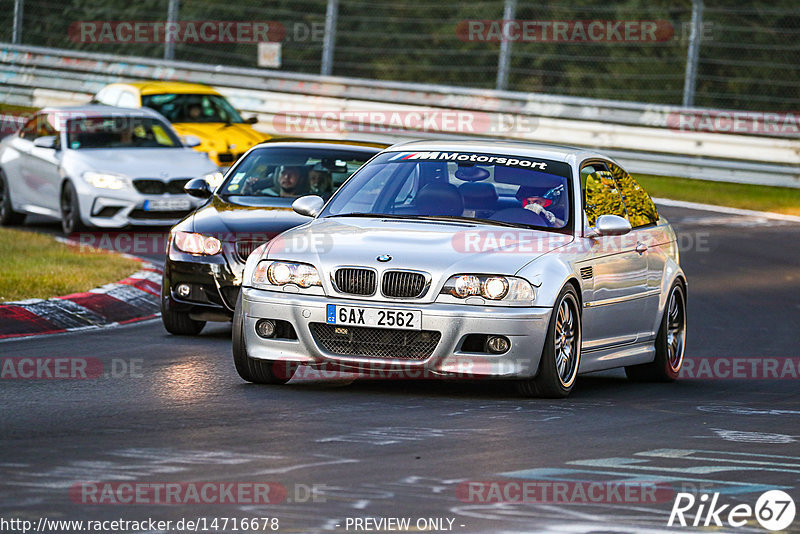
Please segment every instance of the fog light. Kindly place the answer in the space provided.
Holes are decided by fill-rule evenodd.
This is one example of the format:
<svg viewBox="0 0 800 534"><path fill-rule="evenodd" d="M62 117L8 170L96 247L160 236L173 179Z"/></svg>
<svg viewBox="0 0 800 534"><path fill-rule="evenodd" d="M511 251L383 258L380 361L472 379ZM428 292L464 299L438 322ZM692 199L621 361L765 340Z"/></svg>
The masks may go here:
<svg viewBox="0 0 800 534"><path fill-rule="evenodd" d="M176 292L180 298L186 298L190 296L191 290L191 285L184 283L182 283L176 286Z"/></svg>
<svg viewBox="0 0 800 534"><path fill-rule="evenodd" d="M263 338L270 338L274 337L275 333L276 326L273 320L266 319L262 319L256 323L255 328L257 335Z"/></svg>
<svg viewBox="0 0 800 534"><path fill-rule="evenodd" d="M489 352L497 354L504 353L509 349L510 343L508 339L504 337L500 336L490 336L487 341L487 347Z"/></svg>

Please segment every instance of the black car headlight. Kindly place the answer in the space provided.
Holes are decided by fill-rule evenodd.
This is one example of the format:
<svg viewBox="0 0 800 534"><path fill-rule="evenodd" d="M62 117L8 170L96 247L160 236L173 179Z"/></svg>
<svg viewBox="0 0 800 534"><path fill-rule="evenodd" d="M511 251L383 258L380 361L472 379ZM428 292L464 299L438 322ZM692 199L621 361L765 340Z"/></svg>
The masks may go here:
<svg viewBox="0 0 800 534"><path fill-rule="evenodd" d="M213 236L209 236L197 233L193 233L180 231L176 231L173 236L173 243L178 250L191 254L200 255L213 255L218 254L221 250L221 241Z"/></svg>

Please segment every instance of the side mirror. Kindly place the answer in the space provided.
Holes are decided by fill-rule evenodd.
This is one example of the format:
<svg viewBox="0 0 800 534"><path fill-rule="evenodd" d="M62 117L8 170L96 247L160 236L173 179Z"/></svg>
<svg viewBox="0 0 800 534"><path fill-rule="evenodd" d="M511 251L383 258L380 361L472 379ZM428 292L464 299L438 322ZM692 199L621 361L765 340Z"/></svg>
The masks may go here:
<svg viewBox="0 0 800 534"><path fill-rule="evenodd" d="M596 222L595 231L597 236L616 236L628 234L632 228L628 220L622 217L615 215L608 214L599 216Z"/></svg>
<svg viewBox="0 0 800 534"><path fill-rule="evenodd" d="M185 146L192 148L199 146L202 142L201 139L193 135L185 135L182 139Z"/></svg>
<svg viewBox="0 0 800 534"><path fill-rule="evenodd" d="M244 120L244 122L251 125L256 124L259 122L259 118L256 116L252 116Z"/></svg>
<svg viewBox="0 0 800 534"><path fill-rule="evenodd" d="M212 194L211 188L205 178L195 178L186 183L184 190L187 194L193 197L204 199L210 198Z"/></svg>
<svg viewBox="0 0 800 534"><path fill-rule="evenodd" d="M33 140L33 145L37 147L51 149L57 149L58 137L56 136L43 136L37 138Z"/></svg>
<svg viewBox="0 0 800 534"><path fill-rule="evenodd" d="M310 217L316 217L320 212L325 202L321 197L314 195L308 195L299 198L294 201L291 208L298 214Z"/></svg>

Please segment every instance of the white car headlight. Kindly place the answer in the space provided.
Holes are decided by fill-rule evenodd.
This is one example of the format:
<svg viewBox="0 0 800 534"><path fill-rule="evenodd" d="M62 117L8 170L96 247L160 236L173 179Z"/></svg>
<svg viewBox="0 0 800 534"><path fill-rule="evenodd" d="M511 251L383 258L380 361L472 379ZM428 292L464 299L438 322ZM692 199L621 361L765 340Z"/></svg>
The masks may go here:
<svg viewBox="0 0 800 534"><path fill-rule="evenodd" d="M130 180L127 176L118 174L87 171L83 173L83 177L86 182L95 187L99 188L117 190L127 187L131 184Z"/></svg>
<svg viewBox="0 0 800 534"><path fill-rule="evenodd" d="M536 296L530 283L521 278L510 276L480 275L474 274L463 274L450 277L442 289L440 294L447 294L462 299L472 296L482 297L491 300L513 301L522 303L531 302Z"/></svg>
<svg viewBox="0 0 800 534"><path fill-rule="evenodd" d="M209 184L212 191L223 182L223 174L220 172L214 172L204 175L203 177Z"/></svg>
<svg viewBox="0 0 800 534"><path fill-rule="evenodd" d="M304 288L322 285L318 272L316 268L308 264L276 261L272 262L268 261L262 261L256 268L252 280L253 285L271 285L282 286L292 284Z"/></svg>
<svg viewBox="0 0 800 534"><path fill-rule="evenodd" d="M190 254L205 255L213 255L218 254L221 250L221 244L220 240L212 236L207 236L202 234L179 231L175 231L173 238L173 242L177 249Z"/></svg>

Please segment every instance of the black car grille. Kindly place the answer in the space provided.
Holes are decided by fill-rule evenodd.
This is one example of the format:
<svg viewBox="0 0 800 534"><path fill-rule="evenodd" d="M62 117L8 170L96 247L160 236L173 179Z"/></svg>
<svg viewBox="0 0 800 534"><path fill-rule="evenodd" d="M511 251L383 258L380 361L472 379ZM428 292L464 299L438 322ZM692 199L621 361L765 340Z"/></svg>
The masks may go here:
<svg viewBox="0 0 800 534"><path fill-rule="evenodd" d="M390 297L405 298L417 298L422 296L426 290L426 279L424 275L416 272L402 271L387 271L383 275L381 288L383 295Z"/></svg>
<svg viewBox="0 0 800 534"><path fill-rule="evenodd" d="M236 253L241 262L245 262L250 254L259 246L266 241L255 241L243 240L241 241L237 241L235 247Z"/></svg>
<svg viewBox="0 0 800 534"><path fill-rule="evenodd" d="M311 323L310 328L315 341L328 352L338 355L407 360L423 360L431 356L441 337L441 333L436 331L420 331L344 326L338 326L320 323Z"/></svg>
<svg viewBox="0 0 800 534"><path fill-rule="evenodd" d="M162 180L141 178L133 180L133 184L137 191L142 194L155 195L160 195L165 193L172 194L184 194L183 188L190 178L178 178L165 182Z"/></svg>
<svg viewBox="0 0 800 534"><path fill-rule="evenodd" d="M220 163L232 163L236 161L242 154L240 153L217 153L217 157Z"/></svg>
<svg viewBox="0 0 800 534"><path fill-rule="evenodd" d="M225 286L220 288L225 301L226 306L230 309L234 311L241 290L241 286Z"/></svg>
<svg viewBox="0 0 800 534"><path fill-rule="evenodd" d="M336 271L334 281L339 292L344 293L358 295L371 295L375 293L376 289L376 272L370 269L352 268L341 268Z"/></svg>
<svg viewBox="0 0 800 534"><path fill-rule="evenodd" d="M170 181L166 184L166 192L169 194L185 194L184 187L189 180L189 178L182 178L178 179L174 179Z"/></svg>
<svg viewBox="0 0 800 534"><path fill-rule="evenodd" d="M163 194L165 185L163 181L146 179L137 179L133 181L133 185L139 193L146 194Z"/></svg>
<svg viewBox="0 0 800 534"><path fill-rule="evenodd" d="M163 220L180 219L190 212L191 210L158 211L148 211L140 209L135 209L130 212L129 216L131 219L152 220Z"/></svg>

